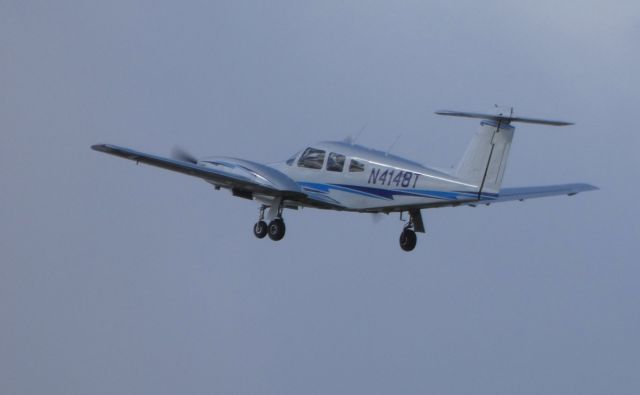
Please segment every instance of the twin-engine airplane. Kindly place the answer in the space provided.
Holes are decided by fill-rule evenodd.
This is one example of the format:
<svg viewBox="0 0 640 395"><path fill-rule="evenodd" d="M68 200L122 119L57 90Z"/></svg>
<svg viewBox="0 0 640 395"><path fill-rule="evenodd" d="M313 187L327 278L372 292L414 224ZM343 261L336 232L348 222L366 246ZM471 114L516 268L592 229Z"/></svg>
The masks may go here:
<svg viewBox="0 0 640 395"><path fill-rule="evenodd" d="M426 232L420 209L465 205L471 206L559 195L574 195L580 192L599 189L591 185L579 183L545 186L500 189L515 128L511 124L515 122L559 126L572 125L566 122L517 117L500 113L495 115L450 111L440 111L435 114L482 119L481 128L472 140L460 162L452 171L439 171L400 157L354 144L350 141L318 143L302 150L283 162L266 165L247 160L225 157L210 157L198 159L182 151L174 151L173 160L108 144L92 145L95 150L143 163L201 178L215 187L229 189L233 196L259 201L260 205L259 218L253 229L256 237L263 238L268 234L272 240L280 240L285 236L284 209L297 209L301 207L368 213L382 213L399 212L402 220L405 211L409 215L400 237L400 247L406 251L414 250L417 241L416 232Z"/></svg>

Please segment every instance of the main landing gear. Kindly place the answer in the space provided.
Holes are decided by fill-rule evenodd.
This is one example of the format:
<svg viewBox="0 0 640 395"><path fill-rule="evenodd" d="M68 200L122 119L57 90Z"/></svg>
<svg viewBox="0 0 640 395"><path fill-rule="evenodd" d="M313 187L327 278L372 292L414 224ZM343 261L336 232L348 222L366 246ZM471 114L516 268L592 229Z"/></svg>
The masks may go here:
<svg viewBox="0 0 640 395"><path fill-rule="evenodd" d="M417 241L417 237L415 231L406 226L403 230L399 238L400 246L404 251L412 251L416 247Z"/></svg>
<svg viewBox="0 0 640 395"><path fill-rule="evenodd" d="M268 235L271 240L278 241L284 237L286 229L285 224L282 218L282 207L277 207L273 212L271 208L269 214L275 214L275 218L267 224L264 219L265 215L265 211L268 206L263 205L260 209L260 214L258 222L255 223L253 229L254 234L257 238L261 239Z"/></svg>
<svg viewBox="0 0 640 395"><path fill-rule="evenodd" d="M268 234L270 239L275 241L279 241L283 238L285 234L285 230L286 230L284 221L280 218L276 218L269 223L268 228Z"/></svg>
<svg viewBox="0 0 640 395"><path fill-rule="evenodd" d="M409 219L407 223L404 227L399 239L400 246L402 250L407 251L412 251L416 247L417 241L417 237L416 232L425 233L425 229L420 210L418 209L409 210ZM403 220L402 213L401 214L400 219Z"/></svg>

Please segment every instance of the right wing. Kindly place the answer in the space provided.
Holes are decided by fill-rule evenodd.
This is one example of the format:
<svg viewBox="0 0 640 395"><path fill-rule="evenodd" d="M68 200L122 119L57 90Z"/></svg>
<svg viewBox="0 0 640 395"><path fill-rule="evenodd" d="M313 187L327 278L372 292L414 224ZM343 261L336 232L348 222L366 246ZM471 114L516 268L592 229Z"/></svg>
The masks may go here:
<svg viewBox="0 0 640 395"><path fill-rule="evenodd" d="M241 175L210 168L197 164L162 157L137 151L131 149L108 144L99 144L91 146L94 150L142 163L200 178L222 187L231 189L232 191L247 192L276 197L281 197L285 199L303 202L310 199L294 181L286 182L288 178L282 174L277 181L272 175L270 180L268 175L253 173L257 176L253 179Z"/></svg>
<svg viewBox="0 0 640 395"><path fill-rule="evenodd" d="M505 188L501 189L499 194L483 194L479 200L476 194L466 192L458 197L454 197L450 198L444 197L440 201L421 204L413 204L393 207L385 206L373 208L366 210L372 212L396 212L407 211L411 209L424 209L444 207L469 206L475 207L479 205L492 205L490 204L512 201L523 201L529 199L546 197L564 195L572 196L581 192L591 191L600 189L592 185L581 183L513 188Z"/></svg>
<svg viewBox="0 0 640 395"><path fill-rule="evenodd" d="M563 195L571 196L581 192L591 191L600 189L592 185L583 183L576 183L572 184L566 184L546 186L511 188L505 188L501 189L499 195L495 197L484 197L480 200L467 203L468 205L485 204L489 204L510 201L522 201L527 199Z"/></svg>

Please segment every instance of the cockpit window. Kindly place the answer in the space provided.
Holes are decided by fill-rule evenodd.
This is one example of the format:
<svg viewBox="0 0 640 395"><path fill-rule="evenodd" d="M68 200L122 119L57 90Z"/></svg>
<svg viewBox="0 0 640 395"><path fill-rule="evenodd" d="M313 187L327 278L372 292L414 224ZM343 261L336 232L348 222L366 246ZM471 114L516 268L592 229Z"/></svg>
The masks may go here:
<svg viewBox="0 0 640 395"><path fill-rule="evenodd" d="M344 164L346 159L344 155L339 154L331 152L328 157L327 166L327 171L342 172L343 170Z"/></svg>
<svg viewBox="0 0 640 395"><path fill-rule="evenodd" d="M300 157L298 161L298 166L301 167L313 169L321 169L324 161L325 155L325 151L312 148L307 148Z"/></svg>
<svg viewBox="0 0 640 395"><path fill-rule="evenodd" d="M354 159L351 159L349 167L349 172L363 172L365 167L364 163Z"/></svg>

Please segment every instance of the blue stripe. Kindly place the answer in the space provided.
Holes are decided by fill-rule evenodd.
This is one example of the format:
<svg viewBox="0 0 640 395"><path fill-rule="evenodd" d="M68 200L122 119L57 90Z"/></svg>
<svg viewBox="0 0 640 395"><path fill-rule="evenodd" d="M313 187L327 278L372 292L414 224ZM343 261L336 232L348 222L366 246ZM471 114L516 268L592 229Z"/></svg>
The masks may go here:
<svg viewBox="0 0 640 395"><path fill-rule="evenodd" d="M395 190L345 184L329 184L305 182L298 182L304 190L319 193L328 194L332 189L351 193L363 196L386 200L393 200L395 196L409 196L424 197L445 200L460 200L477 199L479 193L464 191L447 191L429 190L407 189L395 189ZM494 199L498 198L498 194L486 193L481 193L481 199Z"/></svg>
<svg viewBox="0 0 640 395"><path fill-rule="evenodd" d="M374 188L370 188L353 186L349 185L329 184L325 184L305 182L298 182L303 188L303 190L309 190L315 192L325 193L329 193L331 189L340 190L346 192L357 194L363 196L381 199L393 199L392 194L387 193L388 197L382 196L379 191Z"/></svg>

